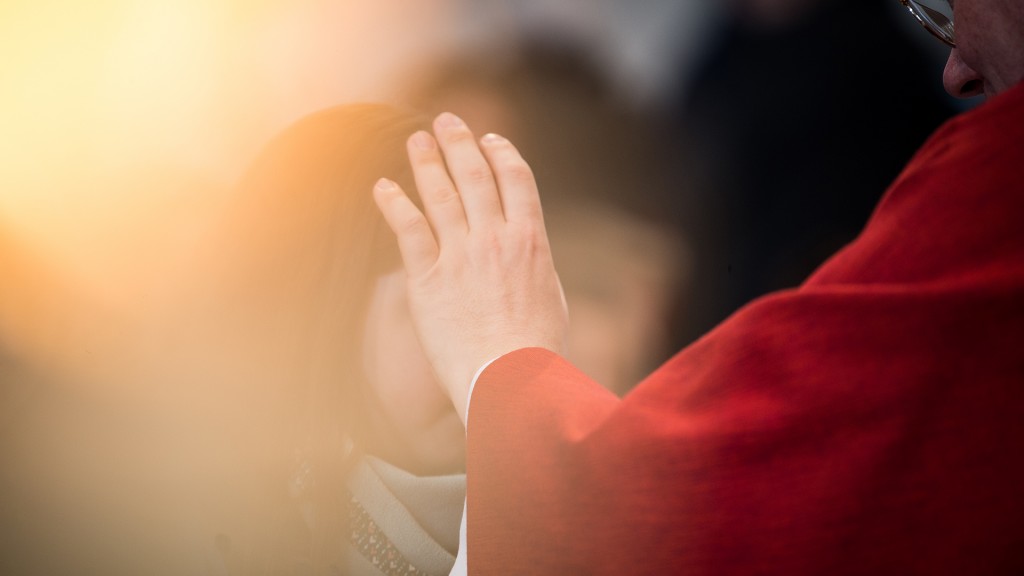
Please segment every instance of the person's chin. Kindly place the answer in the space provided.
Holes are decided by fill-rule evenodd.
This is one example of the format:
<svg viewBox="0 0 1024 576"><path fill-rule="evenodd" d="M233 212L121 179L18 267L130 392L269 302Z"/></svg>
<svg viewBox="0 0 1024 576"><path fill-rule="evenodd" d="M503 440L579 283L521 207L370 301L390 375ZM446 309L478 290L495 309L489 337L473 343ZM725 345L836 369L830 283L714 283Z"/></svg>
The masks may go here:
<svg viewBox="0 0 1024 576"><path fill-rule="evenodd" d="M421 456L422 469L429 471L431 475L441 475L465 472L465 459L466 455L465 432L461 422L456 414L452 411L452 417L446 416L440 419L420 436L417 442L418 446L418 452Z"/></svg>

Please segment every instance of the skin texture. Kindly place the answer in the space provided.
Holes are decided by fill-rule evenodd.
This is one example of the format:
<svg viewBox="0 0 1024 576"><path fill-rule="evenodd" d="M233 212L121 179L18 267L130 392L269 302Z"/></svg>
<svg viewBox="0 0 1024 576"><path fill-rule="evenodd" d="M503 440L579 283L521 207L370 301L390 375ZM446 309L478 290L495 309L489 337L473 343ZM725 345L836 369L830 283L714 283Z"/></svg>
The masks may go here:
<svg viewBox="0 0 1024 576"><path fill-rule="evenodd" d="M469 385L476 370L489 360L516 349L534 346L564 354L567 315L546 237L536 186L528 167L508 141L490 134L477 143L468 127L456 117L446 112L434 120L435 139L423 131L409 138L409 155L426 213L420 212L399 187L386 179L378 183L373 196L397 238L408 275L409 303L416 329L431 364L465 423ZM1024 3L1014 0L961 0L954 5L958 47L952 51L943 77L947 91L957 97L993 96L1018 83L1024 75Z"/></svg>
<svg viewBox="0 0 1024 576"><path fill-rule="evenodd" d="M369 447L374 453L419 475L435 475L463 471L465 457L464 428L445 392L438 384L417 337L409 311L406 293L406 273L400 270L379 278L368 309L363 349L363 358L367 384L364 396L369 412L375 416L370 419L373 428Z"/></svg>
<svg viewBox="0 0 1024 576"><path fill-rule="evenodd" d="M957 47L952 50L944 72L943 81L946 91L956 97L967 98L980 95L991 97L1011 87L1024 78L1024 4L1016 0L961 0L953 4Z"/></svg>
<svg viewBox="0 0 1024 576"><path fill-rule="evenodd" d="M409 155L426 214L422 213L395 183L382 179L374 189L374 198L396 236L408 277L409 306L425 353L465 423L469 385L477 368L494 358L522 347L542 347L564 355L569 320L561 287L552 260L535 181L527 164L508 140L495 135L487 135L478 143L464 121L446 112L434 122L435 138L423 131L409 138Z"/></svg>

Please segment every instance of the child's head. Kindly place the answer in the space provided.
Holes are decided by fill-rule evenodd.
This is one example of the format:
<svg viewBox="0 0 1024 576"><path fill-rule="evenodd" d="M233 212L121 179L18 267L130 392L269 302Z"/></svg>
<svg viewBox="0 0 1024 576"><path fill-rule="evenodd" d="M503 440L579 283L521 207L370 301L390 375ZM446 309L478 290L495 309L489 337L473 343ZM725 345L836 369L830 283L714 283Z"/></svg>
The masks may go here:
<svg viewBox="0 0 1024 576"><path fill-rule="evenodd" d="M228 308L227 323L245 330L245 352L238 358L257 390L244 383L237 386L244 397L249 392L260 395L287 439L332 459L340 453L339 447L353 439L356 446L419 474L455 472L463 468L464 431L447 398L436 382L420 347L406 309L404 278L396 242L373 202L372 189L377 178L388 177L414 191L405 150L406 137L427 125L420 117L383 105L346 105L318 112L295 123L272 141L244 177L231 204L223 231L224 264L230 271L217 293Z"/></svg>

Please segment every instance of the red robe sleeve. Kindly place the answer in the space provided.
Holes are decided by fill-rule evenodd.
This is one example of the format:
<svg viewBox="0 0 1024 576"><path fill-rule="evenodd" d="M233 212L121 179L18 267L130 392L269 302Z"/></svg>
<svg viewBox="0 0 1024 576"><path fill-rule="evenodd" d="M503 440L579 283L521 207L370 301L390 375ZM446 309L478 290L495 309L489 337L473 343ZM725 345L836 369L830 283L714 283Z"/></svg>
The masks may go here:
<svg viewBox="0 0 1024 576"><path fill-rule="evenodd" d="M480 376L471 401L468 434L468 566L471 575L500 574L958 574L1024 573L1024 84L943 126L922 148L887 193L861 236L820 268L802 287L756 300L652 374L620 401L560 357L540 349L521 349L497 360Z"/></svg>

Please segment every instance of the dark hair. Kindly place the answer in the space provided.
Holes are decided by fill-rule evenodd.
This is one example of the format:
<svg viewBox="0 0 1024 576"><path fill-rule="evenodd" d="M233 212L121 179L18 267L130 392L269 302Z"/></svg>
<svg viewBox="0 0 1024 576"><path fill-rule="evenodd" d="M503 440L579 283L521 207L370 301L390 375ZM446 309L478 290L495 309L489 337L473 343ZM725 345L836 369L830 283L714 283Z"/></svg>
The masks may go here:
<svg viewBox="0 0 1024 576"><path fill-rule="evenodd" d="M344 479L351 440L358 444L362 381L361 344L366 311L377 277L401 266L397 246L371 196L376 179L387 176L414 194L404 143L409 135L429 125L417 115L384 105L361 104L335 107L306 116L272 140L241 180L211 245L210 271L217 279L208 309L219 335L214 344L231 357L217 384L226 396L236 395L242 404L223 415L237 420L231 428L244 454L233 455L239 464L226 477L247 485L236 508L233 528L247 544L238 552L247 556L245 573L262 573L308 563L321 572L328 566L327 548L340 546L344 519ZM316 517L297 521L300 510Z"/></svg>

